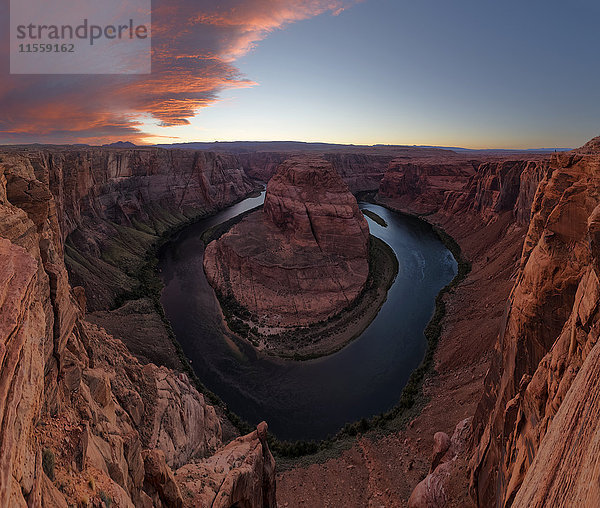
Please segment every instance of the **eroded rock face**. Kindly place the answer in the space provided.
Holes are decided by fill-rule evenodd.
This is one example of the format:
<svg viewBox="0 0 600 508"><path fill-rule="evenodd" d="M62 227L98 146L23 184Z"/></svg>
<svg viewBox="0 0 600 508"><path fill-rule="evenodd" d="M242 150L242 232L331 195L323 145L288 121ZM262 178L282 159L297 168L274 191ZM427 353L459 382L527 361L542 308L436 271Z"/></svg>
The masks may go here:
<svg viewBox="0 0 600 508"><path fill-rule="evenodd" d="M410 497L408 504L409 508L445 508L456 507L467 508L462 504L455 504L452 494L452 486L456 481L456 477L461 474L460 468L464 459L465 452L470 444L471 434L471 417L458 423L451 438L444 433L437 432L434 437L434 446L430 474L415 487Z"/></svg>
<svg viewBox="0 0 600 508"><path fill-rule="evenodd" d="M600 393L597 383L597 342L600 319L598 312L599 293L597 260L599 256L597 238L600 197L600 151L596 140L579 150L553 156L539 183L532 206L529 230L524 244L520 271L508 302L506 321L502 329L495 357L486 380L486 390L475 416L474 427L477 446L472 462L472 495L480 506L535 506L570 505L592 506L598 504L599 490L589 486L589 478L598 476L596 398Z"/></svg>
<svg viewBox="0 0 600 508"><path fill-rule="evenodd" d="M405 159L397 159L391 162L379 188L379 197L392 201L398 208L409 204L420 212L430 212L438 210L452 192L461 192L475 173L478 166L478 161L465 159L458 157L448 157L444 159L430 159L406 161Z"/></svg>
<svg viewBox="0 0 600 508"><path fill-rule="evenodd" d="M11 154L2 155L0 163L0 361L0 506L43 506L100 505L101 494L110 498L114 506L176 506L180 499L170 468L180 466L193 459L207 457L223 444L221 425L214 409L194 387L185 375L151 364L141 365L120 342L84 320L85 294L81 287L75 293L70 286L64 262L64 228L68 228L67 214L85 208L80 200L67 206L61 197L65 193L50 191L52 156L44 167L37 158ZM84 161L69 168L72 174L89 175ZM234 475L238 464L232 464L230 473Z"/></svg>
<svg viewBox="0 0 600 508"><path fill-rule="evenodd" d="M393 156L389 155L363 154L324 154L323 158L329 161L348 186L352 192L374 190L378 188L379 184L382 179Z"/></svg>
<svg viewBox="0 0 600 508"><path fill-rule="evenodd" d="M399 208L409 209L417 213L443 212L447 214L470 213L478 215L486 222L496 220L502 213L511 212L519 225L528 226L531 208L538 185L547 172L548 160L539 156L531 159L516 160L497 158L487 161L480 159L469 159L456 155L443 158L434 158L406 161L400 158L392 161L379 187L379 197Z"/></svg>
<svg viewBox="0 0 600 508"><path fill-rule="evenodd" d="M537 180L531 176L539 166L543 166L545 162L522 160L509 160L494 162L485 162L478 167L476 174L471 177L464 192L460 195L450 195L445 205L449 210L466 209L482 215L485 220L489 220L506 211L511 211L526 224L529 218L525 211L531 208L531 188L537 189ZM517 200L521 200L517 210Z"/></svg>
<svg viewBox="0 0 600 508"><path fill-rule="evenodd" d="M318 155L331 163L334 168L353 192L377 189L387 169L389 163L393 159L393 155L369 153L324 153ZM283 162L290 158L293 154L281 152L252 152L238 155L247 174L264 182L268 182Z"/></svg>
<svg viewBox="0 0 600 508"><path fill-rule="evenodd" d="M204 265L208 280L221 295L233 298L265 324L288 326L302 325L322 320L339 312L359 295L368 278L368 225L348 188L326 160L302 156L293 158L281 165L277 173L269 182L263 210L249 215L206 249Z"/></svg>
<svg viewBox="0 0 600 508"><path fill-rule="evenodd" d="M264 508L273 508L277 507L275 485L275 462L267 444L267 425L263 421L254 432L235 440L206 460L189 464L177 470L177 479L182 492L187 494L184 499L184 505L188 507L211 506L217 508L229 508L234 506Z"/></svg>
<svg viewBox="0 0 600 508"><path fill-rule="evenodd" d="M0 453L0 506L18 506L22 503L21 488L29 492L33 489L35 477L35 461L29 459L36 454L35 445L29 437L33 434L34 421L41 408L44 373L44 361L42 349L46 328L43 300L36 294L38 270L37 261L22 248L5 239L0 239L0 358L2 365L0 372Z"/></svg>
<svg viewBox="0 0 600 508"><path fill-rule="evenodd" d="M191 218L217 210L246 196L254 187L245 174L238 159L231 155L183 150L143 149L122 150L93 148L78 150L59 149L35 150L26 148L0 153L11 203L31 215L35 223L43 222L44 217L53 216L56 256L62 260L64 242L72 285L86 288L89 311L110 309L120 292L134 290L136 282L130 275L136 271L135 259L143 254L164 231Z"/></svg>

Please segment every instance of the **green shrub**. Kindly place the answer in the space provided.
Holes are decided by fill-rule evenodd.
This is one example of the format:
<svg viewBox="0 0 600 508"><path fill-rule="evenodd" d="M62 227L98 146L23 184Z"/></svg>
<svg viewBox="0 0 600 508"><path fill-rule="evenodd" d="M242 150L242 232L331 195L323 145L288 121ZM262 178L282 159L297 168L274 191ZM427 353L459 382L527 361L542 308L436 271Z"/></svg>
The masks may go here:
<svg viewBox="0 0 600 508"><path fill-rule="evenodd" d="M105 507L106 508L110 508L111 504L112 504L112 500L109 495L105 492L100 490L99 495Z"/></svg>
<svg viewBox="0 0 600 508"><path fill-rule="evenodd" d="M42 467L45 473L52 482L55 478L55 456L52 450L45 448L42 454Z"/></svg>

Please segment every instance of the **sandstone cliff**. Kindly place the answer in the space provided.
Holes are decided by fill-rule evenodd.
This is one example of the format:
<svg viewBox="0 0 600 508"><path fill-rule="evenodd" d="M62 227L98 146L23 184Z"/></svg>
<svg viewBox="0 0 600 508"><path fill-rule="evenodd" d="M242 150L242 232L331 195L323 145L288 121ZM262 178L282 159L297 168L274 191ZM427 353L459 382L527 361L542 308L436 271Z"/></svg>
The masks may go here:
<svg viewBox="0 0 600 508"><path fill-rule="evenodd" d="M350 304L360 293L368 278L368 226L358 207L356 200L330 163L322 159L308 156L298 156L282 164L268 185L263 211L256 212L248 216L219 239L211 243L206 249L204 265L209 282L224 298L232 298L251 313L261 323L272 326L292 326L303 325L326 319Z"/></svg>
<svg viewBox="0 0 600 508"><path fill-rule="evenodd" d="M0 506L64 506L110 499L115 506L176 506L184 503L180 492L172 486L170 467L178 467L195 458L208 457L223 445L221 425L214 409L183 375L153 364L141 365L118 340L113 339L103 330L84 321L84 290L71 288L64 261L64 240L69 231L79 230L89 217L113 221L132 219L137 212L120 216L109 203L123 203L127 188L120 163L108 164L114 171L102 185L103 174L94 163L97 151L68 153L50 151L31 154L10 152L0 154L0 395ZM272 463L250 461L252 473L264 483L266 491L272 488ZM108 199L104 186L119 189L119 182L124 186ZM251 452L240 445L240 457ZM110 151L104 151L105 160L113 160ZM267 447L262 451L267 460L270 455ZM131 159L147 155L131 153ZM157 467L165 474L155 475Z"/></svg>
<svg viewBox="0 0 600 508"><path fill-rule="evenodd" d="M371 190L376 190L387 169L389 162L393 159L393 155L383 154L355 153L323 153L317 155L330 162L352 192ZM282 152L252 152L238 155L247 174L253 178L268 182L275 173L280 165L293 155L302 155Z"/></svg>
<svg viewBox="0 0 600 508"><path fill-rule="evenodd" d="M245 197L254 187L244 174L237 159L231 155L181 150L147 149L123 150L105 149L69 150L56 149L3 155L8 180L15 186L26 186L31 175L37 174L55 198L57 221L62 240L66 241L67 260L72 283L87 288L89 310L105 309L112 306L119 292L135 289L136 282L131 277L137 268L136 261L164 231L189 219L210 213ZM24 198L23 207L31 198L29 193Z"/></svg>
<svg viewBox="0 0 600 508"><path fill-rule="evenodd" d="M478 506L596 506L600 497L594 478L598 468L596 399L598 390L596 349L599 301L597 231L599 196L600 143L598 137L577 151L553 155L551 159L487 161L479 166L459 190L443 184L436 195L444 196L443 205L431 198L424 174L431 174L432 169L406 166L392 169L394 173L384 178L380 194L412 211L434 213L430 218L450 231L475 261L483 255L490 268L476 264L469 279L480 287L497 287L493 279L511 281L511 271L499 272L493 265L505 255L500 249L503 235L524 246L515 264L514 284L506 300L504 314L494 331L499 335L473 422L474 444L456 461L448 461L434 469L413 493L412 506L463 506L449 495L456 486L458 464L471 458L471 495ZM470 320L476 319L480 302L471 302ZM481 245L471 245L471 238L480 240ZM479 223L467 217L480 217Z"/></svg>
<svg viewBox="0 0 600 508"><path fill-rule="evenodd" d="M404 159L396 159L391 162L379 187L379 197L392 201L396 207L410 206L419 209L420 213L428 213L439 210L449 194L453 192L458 192L462 195L463 188L475 174L479 161L464 159L458 156L435 160L428 159L408 161Z"/></svg>
<svg viewBox="0 0 600 508"><path fill-rule="evenodd" d="M597 417L595 413L597 392L596 359L599 254L597 241L600 189L599 183L600 153L597 139L579 150L554 156L538 186L531 212L531 219L523 250L519 274L508 301L505 322L501 329L496 354L486 380L486 390L476 413L474 425L477 448L473 458L472 488L474 497L480 505L517 506L579 505L592 506L598 503L599 492L596 483L588 481L597 469L596 439Z"/></svg>
<svg viewBox="0 0 600 508"><path fill-rule="evenodd" d="M371 147L362 146L338 148L327 151L315 148L309 149L303 152L299 150L282 151L246 151L237 154L244 170L249 176L267 182L276 172L279 166L290 157L303 155L320 157L329 161L353 193L377 190L382 179L388 172L388 168L391 162L403 163L458 159L464 161L464 157L448 150L432 148L405 146L390 146L383 145Z"/></svg>

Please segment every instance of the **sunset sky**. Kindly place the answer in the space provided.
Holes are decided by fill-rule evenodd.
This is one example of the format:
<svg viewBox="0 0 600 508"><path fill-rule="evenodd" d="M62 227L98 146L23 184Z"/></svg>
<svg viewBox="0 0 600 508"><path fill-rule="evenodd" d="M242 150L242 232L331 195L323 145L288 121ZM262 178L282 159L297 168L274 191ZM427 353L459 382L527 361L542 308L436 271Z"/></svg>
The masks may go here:
<svg viewBox="0 0 600 508"><path fill-rule="evenodd" d="M501 148L575 147L600 134L600 4L591 0L549 1L435 0L224 0L158 0L153 3L153 74L134 76L104 75L9 75L7 36L0 51L3 75L0 81L0 143L100 143L123 140L146 143L229 140L293 140L364 144L409 144ZM8 2L3 2L0 11L4 32L9 33Z"/></svg>

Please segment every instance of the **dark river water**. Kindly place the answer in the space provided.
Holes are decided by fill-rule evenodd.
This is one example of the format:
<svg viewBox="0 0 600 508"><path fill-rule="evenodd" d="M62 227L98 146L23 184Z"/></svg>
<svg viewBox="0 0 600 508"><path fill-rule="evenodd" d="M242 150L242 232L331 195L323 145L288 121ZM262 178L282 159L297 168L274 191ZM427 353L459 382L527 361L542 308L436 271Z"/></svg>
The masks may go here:
<svg viewBox="0 0 600 508"><path fill-rule="evenodd" d="M281 439L320 439L336 433L344 424L387 411L396 404L411 373L422 361L426 348L423 332L433 312L436 294L456 275L457 265L452 255L426 225L376 205L361 203L361 208L372 210L385 219L389 227L384 228L367 218L371 232L392 247L399 261L399 272L386 301L376 318L360 337L335 354L315 360L299 362L276 359L256 352L250 345L232 338L221 323L218 303L203 271L203 243L200 236L205 229L229 219L262 203L264 194L260 197L247 199L187 228L162 251L159 267L164 285L161 301L176 336L198 376L207 387L221 397L231 410L252 424L266 420L271 431Z"/></svg>

